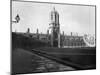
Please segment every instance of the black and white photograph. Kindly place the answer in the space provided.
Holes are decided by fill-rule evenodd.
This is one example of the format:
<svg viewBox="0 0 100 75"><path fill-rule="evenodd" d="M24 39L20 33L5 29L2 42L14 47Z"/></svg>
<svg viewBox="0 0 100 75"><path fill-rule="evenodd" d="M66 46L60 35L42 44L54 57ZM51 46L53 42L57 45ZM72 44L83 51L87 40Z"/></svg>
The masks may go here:
<svg viewBox="0 0 100 75"><path fill-rule="evenodd" d="M60 3L46 2L30 1L16 0L12 0L11 3L11 71L12 75L21 74L28 74L43 73L60 72L69 71L90 70L96 69L96 6L94 5L89 5Z"/></svg>

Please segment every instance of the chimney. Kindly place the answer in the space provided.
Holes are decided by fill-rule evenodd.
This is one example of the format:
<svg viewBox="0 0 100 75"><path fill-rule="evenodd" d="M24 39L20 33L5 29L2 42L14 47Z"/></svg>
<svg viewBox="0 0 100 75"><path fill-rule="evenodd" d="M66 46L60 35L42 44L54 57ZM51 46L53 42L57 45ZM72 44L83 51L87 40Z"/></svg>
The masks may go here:
<svg viewBox="0 0 100 75"><path fill-rule="evenodd" d="M72 37L72 33L71 31L71 35Z"/></svg>
<svg viewBox="0 0 100 75"><path fill-rule="evenodd" d="M28 33L30 33L30 29L28 27L27 32Z"/></svg>
<svg viewBox="0 0 100 75"><path fill-rule="evenodd" d="M47 30L47 35L49 35L49 30Z"/></svg>
<svg viewBox="0 0 100 75"><path fill-rule="evenodd" d="M37 33L36 31L37 39L39 39L39 31L37 27Z"/></svg>
<svg viewBox="0 0 100 75"><path fill-rule="evenodd" d="M64 35L64 30L63 32L63 37Z"/></svg>
<svg viewBox="0 0 100 75"><path fill-rule="evenodd" d="M39 34L39 32L38 27L36 33Z"/></svg>
<svg viewBox="0 0 100 75"><path fill-rule="evenodd" d="M49 30L47 30L47 38L49 41Z"/></svg>

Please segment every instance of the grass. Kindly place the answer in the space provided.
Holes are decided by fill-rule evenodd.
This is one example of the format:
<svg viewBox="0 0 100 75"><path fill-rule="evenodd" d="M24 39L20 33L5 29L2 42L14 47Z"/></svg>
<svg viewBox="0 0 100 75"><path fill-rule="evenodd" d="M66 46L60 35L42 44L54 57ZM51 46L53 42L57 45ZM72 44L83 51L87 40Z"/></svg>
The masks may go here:
<svg viewBox="0 0 100 75"><path fill-rule="evenodd" d="M39 64L35 61L37 60L41 60L39 58L32 53L23 49L17 48L19 49L14 50L12 53L12 72L15 73L29 73L35 70L35 69L38 65ZM31 60L34 59L34 61Z"/></svg>
<svg viewBox="0 0 100 75"><path fill-rule="evenodd" d="M82 67L86 66L86 67L90 66L90 67L95 69L96 67L96 48L50 48L46 47L44 48L37 48L37 50L42 51L46 53L54 56L62 59L65 61L68 61L84 66Z"/></svg>

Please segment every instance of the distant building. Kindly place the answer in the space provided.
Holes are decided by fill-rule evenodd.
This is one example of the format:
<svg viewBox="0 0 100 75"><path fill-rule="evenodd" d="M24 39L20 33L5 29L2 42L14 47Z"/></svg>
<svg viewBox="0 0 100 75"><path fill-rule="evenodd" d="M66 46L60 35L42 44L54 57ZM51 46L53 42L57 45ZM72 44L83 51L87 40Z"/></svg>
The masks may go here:
<svg viewBox="0 0 100 75"><path fill-rule="evenodd" d="M83 38L83 36L79 36L69 35L64 35L64 32L61 36L60 34L60 46L64 48L69 47L67 48L72 47L70 48L79 47L88 47L86 43ZM28 37L30 37L34 39L36 39L46 42L48 42L52 47L51 42L51 34L46 33L48 34L42 34L38 33L38 37L36 33L29 33L31 34L25 33L24 35Z"/></svg>
<svg viewBox="0 0 100 75"><path fill-rule="evenodd" d="M72 35L65 35L64 30L62 34L60 32L59 15L59 14L55 9L55 7L52 12L51 10L50 17L51 21L49 25L50 25L51 33L49 33L49 29L48 29L46 34L43 34L39 32L39 29L36 30L36 33L30 33L30 29L28 28L26 33L25 34L24 32L24 36L39 40L44 41L42 42L46 42L52 47L59 47L59 48L61 47L66 48L64 47L69 47L73 48L78 47L87 47L91 46L89 47L93 46L94 48L95 44L95 41L94 43L95 39L95 38L90 36L84 35L86 36L79 36L77 32L77 35L73 35L72 31L71 34ZM22 34L23 34L23 33L19 33Z"/></svg>
<svg viewBox="0 0 100 75"><path fill-rule="evenodd" d="M65 36L63 44L63 47L86 47L86 44L83 39L83 36L76 36L68 35L66 36Z"/></svg>

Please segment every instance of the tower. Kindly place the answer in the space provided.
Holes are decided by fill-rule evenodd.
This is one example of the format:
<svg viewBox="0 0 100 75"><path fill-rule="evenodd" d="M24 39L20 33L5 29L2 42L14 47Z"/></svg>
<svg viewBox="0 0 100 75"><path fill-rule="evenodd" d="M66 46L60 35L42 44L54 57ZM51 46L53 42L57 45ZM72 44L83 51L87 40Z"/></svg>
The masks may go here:
<svg viewBox="0 0 100 75"><path fill-rule="evenodd" d="M51 23L50 21L51 34L51 46L56 47L60 47L60 29L59 18L59 14L55 9L54 7L52 12L51 10L50 17L50 19Z"/></svg>

